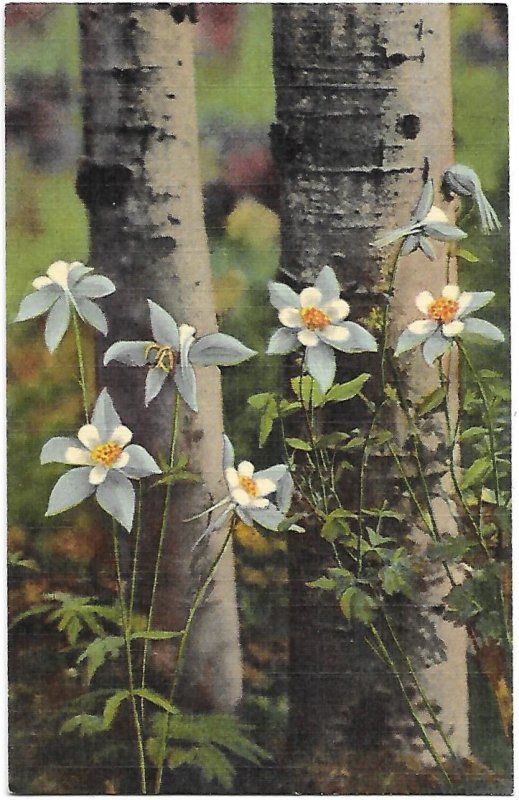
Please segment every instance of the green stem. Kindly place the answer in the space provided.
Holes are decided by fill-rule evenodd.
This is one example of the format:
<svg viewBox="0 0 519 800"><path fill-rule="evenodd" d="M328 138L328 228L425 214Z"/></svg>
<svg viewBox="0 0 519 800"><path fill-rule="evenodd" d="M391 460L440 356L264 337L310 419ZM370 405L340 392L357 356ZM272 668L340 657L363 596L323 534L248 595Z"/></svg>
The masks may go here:
<svg viewBox="0 0 519 800"><path fill-rule="evenodd" d="M138 489L136 513L136 535L134 548L133 561L129 607L129 627L131 631L133 628L133 616L135 596L138 560L142 530L142 484L140 480L138 484Z"/></svg>
<svg viewBox="0 0 519 800"><path fill-rule="evenodd" d="M384 400L379 408L373 413L369 429L364 442L361 457L361 461L359 481L358 525L357 542L357 559L356 572L358 578L361 575L363 563L362 552L362 543L364 535L363 518L366 470L370 449L370 441L380 414L385 404Z"/></svg>
<svg viewBox="0 0 519 800"><path fill-rule="evenodd" d="M458 339L457 341L459 349L462 354L469 369L477 385L484 407L487 420L491 458L495 484L496 503L499 508L501 506L500 485L497 462L495 436L489 403L483 385L463 343Z"/></svg>
<svg viewBox="0 0 519 800"><path fill-rule="evenodd" d="M155 601L163 549L168 523L168 518L172 486L172 482L168 481L166 488L160 533L154 572L151 596L146 628L146 632L150 631L152 627ZM180 397L178 392L176 392L173 406L169 466L172 469L174 462L178 428L180 401ZM145 688L148 650L149 648L149 640L145 639L144 644L141 677L141 688ZM141 703L141 711L143 707L143 703Z"/></svg>
<svg viewBox="0 0 519 800"><path fill-rule="evenodd" d="M389 667L398 684L403 696L407 703L411 715L419 731L423 741L447 783L451 786L451 781L446 771L439 754L431 740L422 722L419 718L413 706L412 702L402 681L396 665L374 625L370 624L370 630L377 644L378 650L382 655L384 660Z"/></svg>
<svg viewBox="0 0 519 800"><path fill-rule="evenodd" d="M205 580L197 590L190 608L187 619L180 638L175 667L169 695L169 703L173 704L181 672L188 640L195 615L203 600L207 590L214 576L219 563L233 535L237 520L236 514L231 521L223 543L213 562ZM161 738L159 761L155 782L155 794L160 794L167 744L167 736L169 715L167 711L163 716L164 723Z"/></svg>
<svg viewBox="0 0 519 800"><path fill-rule="evenodd" d="M125 605L121 573L119 544L117 536L117 524L114 518L112 528L114 556L116 568L117 581L121 618L121 622L124 634L126 656L128 677L128 685L137 741L137 746L139 765L141 794L147 794L145 757L144 750L142 732L135 697L134 688L130 633L129 631L127 611Z"/></svg>
<svg viewBox="0 0 519 800"><path fill-rule="evenodd" d="M317 446L314 437L312 427L308 412L304 404L303 391L304 361L303 360L299 382L299 397L305 420L310 442L315 460L321 488L323 506L326 514L327 512L327 497L324 478L322 472Z"/></svg>
<svg viewBox="0 0 519 800"><path fill-rule="evenodd" d="M383 343L381 355L381 378L382 390L384 393L385 381L385 365L388 346L389 328L389 310L394 291L396 278L400 256L405 239L403 239L394 256L388 270L389 278L387 294L387 300L384 307L382 333L382 341Z"/></svg>
<svg viewBox="0 0 519 800"><path fill-rule="evenodd" d="M452 758L457 762L458 758L452 747L448 738L444 731L440 721L425 692L409 657L402 647L389 618L384 611L384 619L394 642L400 654L404 660L409 670L409 672L433 722L447 749Z"/></svg>
<svg viewBox="0 0 519 800"><path fill-rule="evenodd" d="M76 347L79 367L80 379L80 384L82 391L83 405L86 423L89 424L89 416L88 409L89 407L85 368L78 317L76 310L72 307L72 317L75 336Z"/></svg>

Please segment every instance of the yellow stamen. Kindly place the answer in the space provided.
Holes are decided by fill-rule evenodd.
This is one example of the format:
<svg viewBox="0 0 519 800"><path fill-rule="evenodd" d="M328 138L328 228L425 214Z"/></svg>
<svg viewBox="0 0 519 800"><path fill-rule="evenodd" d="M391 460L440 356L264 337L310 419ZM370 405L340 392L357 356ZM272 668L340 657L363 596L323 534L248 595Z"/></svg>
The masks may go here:
<svg viewBox="0 0 519 800"><path fill-rule="evenodd" d="M428 309L428 317L432 320L444 323L449 323L453 321L459 308L459 302L441 297L433 300Z"/></svg>
<svg viewBox="0 0 519 800"><path fill-rule="evenodd" d="M107 441L109 442L102 443L96 446L91 452L91 456L92 460L106 467L111 467L117 460L122 453L122 449L119 445L112 441Z"/></svg>
<svg viewBox="0 0 519 800"><path fill-rule="evenodd" d="M173 371L176 363L176 355L170 347L165 345L161 345L155 342L152 342L147 345L145 349L145 353L146 359L152 351L156 351L155 361L154 362L153 367L158 367L162 369L167 373Z"/></svg>
<svg viewBox="0 0 519 800"><path fill-rule="evenodd" d="M256 482L251 478L244 476L240 476L239 480L242 487L251 497L256 497L257 491Z"/></svg>
<svg viewBox="0 0 519 800"><path fill-rule="evenodd" d="M317 308L310 306L301 308L300 313L302 319L306 327L310 330L321 330L330 324L330 319L324 312Z"/></svg>

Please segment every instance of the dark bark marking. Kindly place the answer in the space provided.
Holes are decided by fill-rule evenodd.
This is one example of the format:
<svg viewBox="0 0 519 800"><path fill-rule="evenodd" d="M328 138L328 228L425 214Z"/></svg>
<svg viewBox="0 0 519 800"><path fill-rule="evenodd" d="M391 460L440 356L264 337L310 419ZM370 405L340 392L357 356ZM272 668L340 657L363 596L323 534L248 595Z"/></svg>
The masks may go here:
<svg viewBox="0 0 519 800"><path fill-rule="evenodd" d="M173 215L168 214L167 218L171 225L179 225L181 224L180 219L177 218L172 216Z"/></svg>
<svg viewBox="0 0 519 800"><path fill-rule="evenodd" d="M402 135L405 139L416 139L417 136L420 130L421 124L420 118L414 114L409 114L401 116L397 120L396 127L396 131Z"/></svg>
<svg viewBox="0 0 519 800"><path fill-rule="evenodd" d="M170 7L170 12L171 16L177 24L181 24L187 18L189 22L195 24L198 20L198 11L196 3L190 3L188 4L176 4Z"/></svg>
<svg viewBox="0 0 519 800"><path fill-rule="evenodd" d="M117 206L122 204L129 194L134 176L129 168L121 164L114 164L108 165L98 164L87 158L82 158L79 163L76 181L76 192L89 210L102 206Z"/></svg>

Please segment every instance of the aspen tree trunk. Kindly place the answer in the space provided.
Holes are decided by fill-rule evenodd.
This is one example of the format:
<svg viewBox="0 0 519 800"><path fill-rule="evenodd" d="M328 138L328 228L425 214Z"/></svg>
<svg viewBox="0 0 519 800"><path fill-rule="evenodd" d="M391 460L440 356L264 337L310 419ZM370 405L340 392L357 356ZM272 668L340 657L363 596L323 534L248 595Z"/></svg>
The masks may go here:
<svg viewBox="0 0 519 800"><path fill-rule="evenodd" d="M449 20L449 7L443 4L280 4L274 6L274 71L277 94L277 122L272 131L273 151L281 177L281 278L299 289L327 263L334 268L351 307L351 320L362 320L374 306L382 307L391 247L381 251L369 246L379 233L405 223L422 189L424 164L428 162L437 190L441 173L453 160ZM292 757L313 755L312 777L297 790L346 792L420 790L424 787L405 780L405 769L393 779L381 753L394 751L396 741L404 755L414 748L416 731L403 723L407 716L395 682L364 646L363 633L345 624L333 598L304 586L330 566L329 546L314 533L289 539L291 591L290 690L290 746ZM424 576L421 610L408 605L399 613L408 649L432 700L441 708L441 718L458 754L468 754L468 701L465 631L442 621L437 608L450 587L441 573ZM413 298L425 288L437 293L456 278L454 261L446 281L444 245L434 242L438 260L430 262L418 252L401 260L390 322L390 342L393 346L398 334L417 314ZM446 507L447 486L443 422L437 414L421 429L435 483L433 504L442 533L456 533ZM370 459L369 478L371 500L387 498L406 513L410 538L420 550L428 540L397 493L394 467L381 457ZM426 366L419 351L406 360L405 391L415 400L437 387L438 372ZM351 355L342 380L364 371L372 372L371 386L380 384L380 355ZM341 415L349 415L350 428L367 417L363 405L341 404ZM341 752L361 751L365 756L353 759L341 772ZM456 402L456 364L452 364L451 403ZM325 765L335 760L338 765L333 776ZM396 417L396 425L404 436L406 426ZM351 490L343 486L347 505ZM443 742L433 739L444 754ZM427 763L424 752L418 761Z"/></svg>
<svg viewBox="0 0 519 800"><path fill-rule="evenodd" d="M109 319L109 334L98 353L98 385L106 385L124 422L135 432L135 438L154 454L169 455L173 398L172 381L168 381L156 400L144 410L144 371L119 365L101 366L103 352L114 340L151 338L147 297L160 304L180 323L190 323L200 336L216 330L198 161L198 137L194 87L193 28L185 7L166 4L90 4L80 7L84 100L84 155L78 176L78 191L90 214L91 244L90 263L113 280L118 291L104 306ZM192 553L191 548L207 524L205 519L186 525L181 521L203 510L226 495L222 471L222 402L219 371L214 367L197 370L199 414L192 413L181 400L178 450L189 454L189 469L201 475L201 483L180 483L173 488L153 626L173 630L182 629L194 591L205 577L226 532L222 531ZM232 709L241 697L241 667L233 556L230 546L219 565L210 594L197 614L185 663L182 701L196 708ZM149 593L155 558L164 492L163 488L147 491L144 504L143 566L140 589ZM153 664L168 686L175 653L168 647L154 648Z"/></svg>

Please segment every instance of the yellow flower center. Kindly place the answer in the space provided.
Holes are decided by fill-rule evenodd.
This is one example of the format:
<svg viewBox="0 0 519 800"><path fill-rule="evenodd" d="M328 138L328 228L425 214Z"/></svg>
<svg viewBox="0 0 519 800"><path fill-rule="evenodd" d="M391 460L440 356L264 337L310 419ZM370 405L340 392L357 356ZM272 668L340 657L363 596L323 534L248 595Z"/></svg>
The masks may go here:
<svg viewBox="0 0 519 800"><path fill-rule="evenodd" d="M311 330L320 330L329 325L330 323L330 319L321 309L310 306L301 308L300 313L302 319L306 327Z"/></svg>
<svg viewBox="0 0 519 800"><path fill-rule="evenodd" d="M242 488L252 497L256 497L257 491L256 482L251 478L244 476L240 476L239 480Z"/></svg>
<svg viewBox="0 0 519 800"><path fill-rule="evenodd" d="M91 456L92 460L106 467L111 467L118 459L122 452L122 448L113 441L107 441L109 442L102 443L96 446L91 452Z"/></svg>
<svg viewBox="0 0 519 800"><path fill-rule="evenodd" d="M444 323L449 323L453 321L460 305L457 301L448 299L442 297L434 300L430 305L428 309L428 317L432 320Z"/></svg>
<svg viewBox="0 0 519 800"><path fill-rule="evenodd" d="M173 371L177 360L176 353L168 346L159 344L153 341L152 343L148 344L145 350L146 359L151 353L154 353L155 360L152 367L159 367L168 373Z"/></svg>

